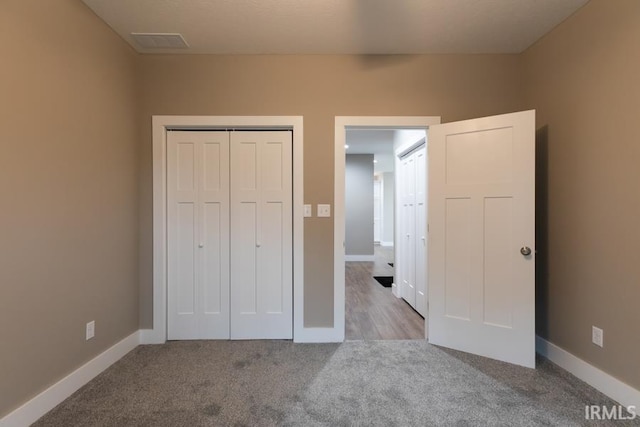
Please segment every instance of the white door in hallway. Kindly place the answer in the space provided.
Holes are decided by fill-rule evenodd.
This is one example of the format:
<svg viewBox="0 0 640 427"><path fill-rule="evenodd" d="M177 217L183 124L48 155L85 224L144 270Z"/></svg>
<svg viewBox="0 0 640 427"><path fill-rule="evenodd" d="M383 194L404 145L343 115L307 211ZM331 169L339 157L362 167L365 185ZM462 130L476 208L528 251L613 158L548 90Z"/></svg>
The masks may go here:
<svg viewBox="0 0 640 427"><path fill-rule="evenodd" d="M429 262L428 266L429 326L428 338L431 343L528 367L535 367L535 307L534 294L535 247L535 111L520 112L429 127Z"/></svg>
<svg viewBox="0 0 640 427"><path fill-rule="evenodd" d="M426 293L427 287L427 211L427 164L426 147L422 147L414 153L415 163L415 196L414 200L415 208L415 302L414 309L424 317L427 317L427 297Z"/></svg>
<svg viewBox="0 0 640 427"><path fill-rule="evenodd" d="M291 132L242 132L231 133L231 339L292 339L292 137Z"/></svg>
<svg viewBox="0 0 640 427"><path fill-rule="evenodd" d="M167 135L167 208L168 228L167 232L168 246L168 339L229 339L229 136L228 132L211 132L170 131Z"/></svg>
<svg viewBox="0 0 640 427"><path fill-rule="evenodd" d="M401 245L400 260L401 276L401 295L411 306L415 307L415 300L416 296L415 285L415 234L416 230L415 223L415 190L416 186L415 175L415 155L409 155L401 160L401 208L402 210L400 243Z"/></svg>
<svg viewBox="0 0 640 427"><path fill-rule="evenodd" d="M398 266L400 271L401 295L414 309L424 317L427 315L426 284L427 261L426 216L427 162L426 150L424 143L400 159L400 173L399 190L401 197L399 225L400 229L400 250L397 257Z"/></svg>

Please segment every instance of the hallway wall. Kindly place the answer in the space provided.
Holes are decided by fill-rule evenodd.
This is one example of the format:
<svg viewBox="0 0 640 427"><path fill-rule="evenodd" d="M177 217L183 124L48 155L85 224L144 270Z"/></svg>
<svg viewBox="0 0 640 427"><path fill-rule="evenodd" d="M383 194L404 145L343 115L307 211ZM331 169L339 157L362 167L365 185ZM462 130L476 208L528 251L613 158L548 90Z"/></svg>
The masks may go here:
<svg viewBox="0 0 640 427"><path fill-rule="evenodd" d="M345 167L345 255L367 255L372 256L374 252L374 173L373 154L346 154Z"/></svg>

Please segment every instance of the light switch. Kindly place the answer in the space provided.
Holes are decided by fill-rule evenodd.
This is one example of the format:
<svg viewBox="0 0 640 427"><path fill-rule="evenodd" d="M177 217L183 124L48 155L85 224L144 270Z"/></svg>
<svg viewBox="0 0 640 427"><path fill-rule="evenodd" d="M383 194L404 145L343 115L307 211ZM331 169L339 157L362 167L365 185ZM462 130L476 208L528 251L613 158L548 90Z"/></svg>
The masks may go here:
<svg viewBox="0 0 640 427"><path fill-rule="evenodd" d="M318 204L317 207L317 216L320 217L330 217L331 215L331 208L329 204Z"/></svg>
<svg viewBox="0 0 640 427"><path fill-rule="evenodd" d="M303 216L306 217L312 217L312 205L308 204L305 204L304 207L304 211Z"/></svg>

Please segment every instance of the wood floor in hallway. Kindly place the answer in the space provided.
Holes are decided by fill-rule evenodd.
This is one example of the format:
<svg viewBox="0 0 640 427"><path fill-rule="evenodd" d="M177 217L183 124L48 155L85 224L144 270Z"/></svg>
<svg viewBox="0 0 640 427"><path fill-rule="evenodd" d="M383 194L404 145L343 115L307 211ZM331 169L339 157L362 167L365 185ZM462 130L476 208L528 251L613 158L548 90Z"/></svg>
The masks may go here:
<svg viewBox="0 0 640 427"><path fill-rule="evenodd" d="M403 299L397 298L393 295L390 288L384 288L372 276L392 276L394 272L393 268L387 264L393 261L393 248L376 246L375 251L375 262L346 262L346 308L345 331L347 340L382 340L405 339L424 339L424 319L407 303Z"/></svg>

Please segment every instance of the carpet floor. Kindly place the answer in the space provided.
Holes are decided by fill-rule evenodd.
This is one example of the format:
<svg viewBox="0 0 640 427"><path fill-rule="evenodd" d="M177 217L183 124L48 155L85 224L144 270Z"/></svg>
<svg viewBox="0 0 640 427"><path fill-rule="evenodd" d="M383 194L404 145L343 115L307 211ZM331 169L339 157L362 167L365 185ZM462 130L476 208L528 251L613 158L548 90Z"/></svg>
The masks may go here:
<svg viewBox="0 0 640 427"><path fill-rule="evenodd" d="M536 371L433 346L422 340L411 341L348 341L341 344L294 344L288 341L185 341L156 346L140 346L93 380L34 424L38 426L387 426L522 426L640 425L640 421L585 421L585 405L615 405L613 401L545 359L539 358Z"/></svg>

